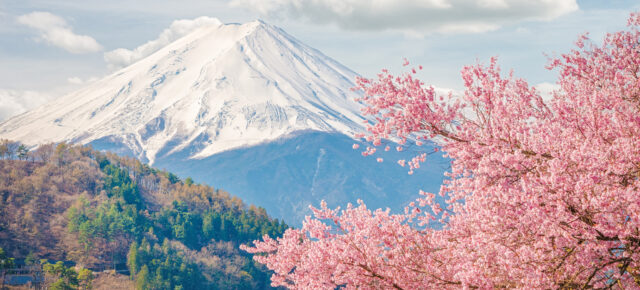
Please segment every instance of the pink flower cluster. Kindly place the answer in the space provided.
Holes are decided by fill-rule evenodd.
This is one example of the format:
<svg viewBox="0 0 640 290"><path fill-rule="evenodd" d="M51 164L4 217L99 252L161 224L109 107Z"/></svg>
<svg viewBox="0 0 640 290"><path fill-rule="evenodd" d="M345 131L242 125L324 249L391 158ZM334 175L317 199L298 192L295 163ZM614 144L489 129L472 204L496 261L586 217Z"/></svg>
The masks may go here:
<svg viewBox="0 0 640 290"><path fill-rule="evenodd" d="M420 192L420 197L401 214L390 214L388 209L371 211L363 204L340 211L328 209L325 204L314 210L315 218L308 217L301 229L290 229L278 240L267 237L244 250L257 254L255 259L274 271L271 285L295 288L331 289L337 287L354 288L603 288L607 287L640 288L640 14L634 13L629 17L628 30L607 34L601 45L591 43L585 34L578 39L576 49L550 61L549 68L559 71L558 89L547 102L524 80L502 74L494 59L486 66L480 64L463 68L462 75L466 89L462 97L440 100L432 87L427 87L410 72L401 76L393 76L384 70L376 80L358 79L358 84L365 96L360 100L368 105L363 114L376 116L377 122L369 126L366 137L373 147L366 148L365 155L372 155L381 139L398 138L405 141L414 136L435 141L451 160L451 169L439 193L446 203L436 202L436 194ZM400 165L407 163L413 172L427 157L422 154L409 161L399 160Z"/></svg>

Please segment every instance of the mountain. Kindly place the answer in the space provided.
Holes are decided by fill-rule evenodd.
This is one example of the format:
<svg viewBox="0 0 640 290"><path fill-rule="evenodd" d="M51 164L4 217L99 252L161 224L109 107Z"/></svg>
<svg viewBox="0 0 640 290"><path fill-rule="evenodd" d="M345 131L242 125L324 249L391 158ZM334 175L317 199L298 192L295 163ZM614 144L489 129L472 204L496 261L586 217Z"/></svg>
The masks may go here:
<svg viewBox="0 0 640 290"><path fill-rule="evenodd" d="M119 142L127 146L133 155L153 163L160 155L190 148L190 157L201 158L235 148L254 145L278 138L298 130L313 130L351 134L361 129L358 105L352 100L356 95L348 90L353 86L354 72L291 37L282 30L260 21L256 21L241 25L233 24L203 27L174 42L146 58L82 89L58 99L54 102L9 120L0 127L0 136L30 144L65 141L84 144L94 142Z"/></svg>
<svg viewBox="0 0 640 290"><path fill-rule="evenodd" d="M363 131L360 105L352 100L359 95L351 90L356 73L314 49L305 45L280 29L259 20L244 24L214 25L198 29L149 56L86 87L0 124L0 137L17 140L30 145L62 141L91 145L98 150L108 150L136 157L155 166L174 171L183 177L192 176L195 180L220 186L237 194L248 202L263 206L276 217L283 218L290 224L298 225L304 215L309 214L308 206L326 198L331 206L345 205L360 198L375 206L388 206L399 211L421 189L437 190L442 178L442 168L435 166L412 177L402 168L392 162L377 164L373 158L364 158L351 148L353 133ZM387 153L386 160L412 157L410 152Z"/></svg>

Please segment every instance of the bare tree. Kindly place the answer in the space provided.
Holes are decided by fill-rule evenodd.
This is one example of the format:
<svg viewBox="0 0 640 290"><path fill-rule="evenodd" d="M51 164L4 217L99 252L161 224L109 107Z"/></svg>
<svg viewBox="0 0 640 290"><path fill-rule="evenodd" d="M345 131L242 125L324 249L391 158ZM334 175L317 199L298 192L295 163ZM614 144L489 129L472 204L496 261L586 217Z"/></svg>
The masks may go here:
<svg viewBox="0 0 640 290"><path fill-rule="evenodd" d="M5 139L0 139L0 159L5 159L5 156L8 156L8 152L9 148L8 146L9 140Z"/></svg>
<svg viewBox="0 0 640 290"><path fill-rule="evenodd" d="M41 161L45 163L51 162L50 161L54 151L54 144L52 143L47 143L49 144L44 144L39 146L34 152L36 157Z"/></svg>
<svg viewBox="0 0 640 290"><path fill-rule="evenodd" d="M6 150L8 158L9 159L13 159L13 156L18 153L17 152L20 145L20 143L18 142L8 140L4 140L7 142L5 142L7 150Z"/></svg>

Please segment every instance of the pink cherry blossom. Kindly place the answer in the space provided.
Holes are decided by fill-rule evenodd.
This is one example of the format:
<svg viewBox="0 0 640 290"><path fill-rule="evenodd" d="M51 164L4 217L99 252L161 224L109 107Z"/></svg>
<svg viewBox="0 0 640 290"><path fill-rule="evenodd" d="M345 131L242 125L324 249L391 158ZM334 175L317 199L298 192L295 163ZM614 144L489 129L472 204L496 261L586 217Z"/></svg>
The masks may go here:
<svg viewBox="0 0 640 290"><path fill-rule="evenodd" d="M391 214L388 209L369 210L362 201L356 206L348 205L344 210L327 208L325 202L305 220L301 229L290 229L280 238L274 240L266 236L251 247L242 247L273 272L272 285L299 289L370 288L418 289L499 288L543 289L640 288L640 48L640 13L632 13L626 30L607 34L601 44L594 43L585 35L579 37L575 49L550 60L548 68L558 71L558 88L548 102L524 80L502 72L493 57L488 63L464 67L461 75L466 89L460 98L450 95L444 102L437 100L434 89L415 78L413 71L397 77L384 70L376 80L359 78L356 82L365 95L359 100L367 105L363 113L377 118L368 128L367 140L425 138L434 141L452 162L438 196L445 198L445 203L436 201L436 194L421 191L415 205L407 207L403 214ZM422 153L406 163L412 172L429 159ZM366 155L375 155L375 146L367 148Z"/></svg>

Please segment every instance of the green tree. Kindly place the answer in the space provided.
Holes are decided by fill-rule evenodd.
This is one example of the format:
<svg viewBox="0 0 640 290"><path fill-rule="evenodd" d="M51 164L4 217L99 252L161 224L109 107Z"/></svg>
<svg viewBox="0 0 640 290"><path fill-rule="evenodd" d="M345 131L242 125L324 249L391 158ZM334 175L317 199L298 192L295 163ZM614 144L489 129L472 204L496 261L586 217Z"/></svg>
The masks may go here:
<svg viewBox="0 0 640 290"><path fill-rule="evenodd" d="M20 144L17 149L17 155L18 159L22 160L26 160L28 156L29 150L24 144Z"/></svg>
<svg viewBox="0 0 640 290"><path fill-rule="evenodd" d="M219 238L218 234L220 231L221 219L219 213L213 212L209 212L204 215L203 221L203 233L206 240L210 240L215 238Z"/></svg>
<svg viewBox="0 0 640 290"><path fill-rule="evenodd" d="M74 269L64 266L63 261L58 261L56 264L44 263L43 268L44 272L57 278L57 280L51 285L50 289L56 290L60 290L77 289L78 285L78 273Z"/></svg>
<svg viewBox="0 0 640 290"><path fill-rule="evenodd" d="M124 199L125 203L139 205L141 204L141 199L137 183L130 178L128 170L109 164L103 167L102 171L106 174L104 182L105 189L110 197L120 197Z"/></svg>
<svg viewBox="0 0 640 290"><path fill-rule="evenodd" d="M180 179L175 174L168 172L164 172L165 177L170 181L170 183L174 184L180 182Z"/></svg>
<svg viewBox="0 0 640 290"><path fill-rule="evenodd" d="M114 269L117 261L124 259L124 253L120 250L125 250L131 239L136 236L144 222L139 216L135 206L126 204L121 204L116 201L107 201L94 208L85 201L80 200L76 205L69 209L67 214L68 222L67 228L71 233L75 233L79 241L84 247L87 254L93 251L97 250L106 252L110 254Z"/></svg>
<svg viewBox="0 0 640 290"><path fill-rule="evenodd" d="M127 257L127 265L129 269L130 273L132 277L136 276L137 273L140 268L139 262L138 251L138 244L134 241L135 242L131 243L129 251Z"/></svg>
<svg viewBox="0 0 640 290"><path fill-rule="evenodd" d="M78 274L78 285L81 289L85 290L92 289L92 282L94 278L93 273L93 272L87 269L81 269Z"/></svg>
<svg viewBox="0 0 640 290"><path fill-rule="evenodd" d="M38 260L38 258L31 250L28 255L25 258L25 264L28 265L33 265L37 264Z"/></svg>
<svg viewBox="0 0 640 290"><path fill-rule="evenodd" d="M138 290L144 290L151 289L150 285L149 272L147 265L143 265L140 271L136 276L135 282L135 288Z"/></svg>

